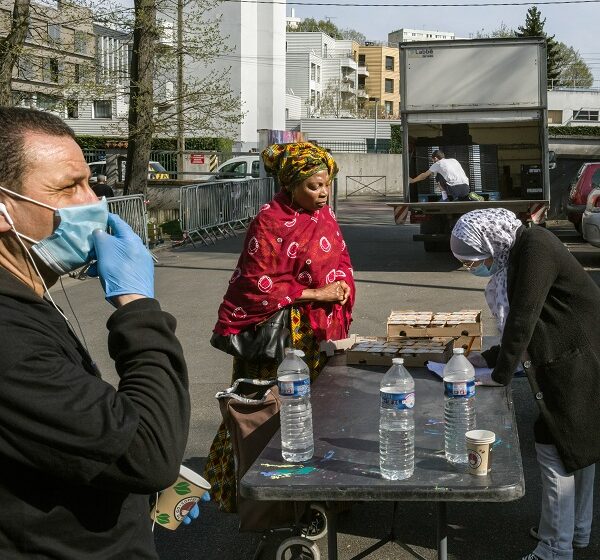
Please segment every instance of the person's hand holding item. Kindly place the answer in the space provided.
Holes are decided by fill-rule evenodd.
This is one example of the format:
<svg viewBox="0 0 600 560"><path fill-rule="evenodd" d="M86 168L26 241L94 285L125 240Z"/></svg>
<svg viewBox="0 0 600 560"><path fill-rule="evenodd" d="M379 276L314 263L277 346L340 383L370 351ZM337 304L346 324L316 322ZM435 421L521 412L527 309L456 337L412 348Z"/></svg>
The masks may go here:
<svg viewBox="0 0 600 560"><path fill-rule="evenodd" d="M195 504L194 506L183 519L182 522L183 524L188 525L198 518L200 514L200 510L198 504ZM207 491L202 496L201 501L204 502L210 501L210 495Z"/></svg>
<svg viewBox="0 0 600 560"><path fill-rule="evenodd" d="M99 276L108 301L117 307L124 305L130 301L145 297L154 298L154 267L152 257L140 238L135 233L128 224L115 214L109 213L108 224L112 231L112 235L98 229L93 232L93 238L97 260L90 268L87 275L94 276Z"/></svg>

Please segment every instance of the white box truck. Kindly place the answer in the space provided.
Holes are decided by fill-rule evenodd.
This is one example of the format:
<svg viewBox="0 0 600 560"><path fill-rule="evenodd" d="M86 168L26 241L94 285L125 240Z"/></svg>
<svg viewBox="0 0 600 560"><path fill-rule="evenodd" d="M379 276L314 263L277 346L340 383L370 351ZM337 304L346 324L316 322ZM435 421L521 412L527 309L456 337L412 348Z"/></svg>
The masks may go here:
<svg viewBox="0 0 600 560"><path fill-rule="evenodd" d="M401 113L403 132L403 166L404 202L387 203L394 208L396 223L420 223L420 234L413 236L415 240L424 242L426 252L449 250L449 237L453 226L462 214L477 208L502 207L513 211L525 222L543 223L549 206L549 160L547 126L546 42L543 38L494 39L412 42L400 44ZM460 162L469 179L471 191L484 200L441 202L441 192L432 177L409 185L408 179L426 171L432 163L431 154L438 149Z"/></svg>

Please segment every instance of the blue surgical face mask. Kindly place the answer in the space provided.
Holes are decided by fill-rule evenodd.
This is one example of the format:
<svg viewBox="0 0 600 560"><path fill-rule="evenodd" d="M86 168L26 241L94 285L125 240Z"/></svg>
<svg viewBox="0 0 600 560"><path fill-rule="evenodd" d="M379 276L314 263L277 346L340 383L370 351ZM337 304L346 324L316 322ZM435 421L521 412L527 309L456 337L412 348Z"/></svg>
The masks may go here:
<svg viewBox="0 0 600 560"><path fill-rule="evenodd" d="M39 241L30 238L20 233L15 229L15 234L33 243L32 250L46 266L59 275L66 274L84 266L92 260L94 247L92 234L95 229L106 230L108 217L108 206L105 198L96 203L59 208L55 208L0 186L0 189L20 198L54 211L60 222L58 226L51 235Z"/></svg>
<svg viewBox="0 0 600 560"><path fill-rule="evenodd" d="M480 277L489 277L495 274L497 270L497 266L495 260L489 269L483 262L478 266L469 270L474 275Z"/></svg>

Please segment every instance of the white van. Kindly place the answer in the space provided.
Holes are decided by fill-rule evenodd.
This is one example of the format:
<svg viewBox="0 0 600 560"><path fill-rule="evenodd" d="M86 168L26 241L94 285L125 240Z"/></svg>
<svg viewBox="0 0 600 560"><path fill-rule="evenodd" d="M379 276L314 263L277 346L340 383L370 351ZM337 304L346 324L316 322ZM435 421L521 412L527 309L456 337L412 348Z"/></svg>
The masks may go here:
<svg viewBox="0 0 600 560"><path fill-rule="evenodd" d="M259 154L248 154L250 155L237 156L230 159L219 165L215 171L214 175L208 176L206 180L210 182L240 180L255 178L260 177L260 167Z"/></svg>

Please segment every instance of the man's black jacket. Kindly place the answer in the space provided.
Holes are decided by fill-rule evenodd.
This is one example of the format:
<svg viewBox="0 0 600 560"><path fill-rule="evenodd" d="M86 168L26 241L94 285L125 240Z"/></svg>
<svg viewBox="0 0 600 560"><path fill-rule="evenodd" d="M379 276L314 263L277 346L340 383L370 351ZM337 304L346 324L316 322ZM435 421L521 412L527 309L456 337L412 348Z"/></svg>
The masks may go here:
<svg viewBox="0 0 600 560"><path fill-rule="evenodd" d="M134 301L115 311L108 321L108 346L120 379L118 390L102 380L87 353L56 310L8 272L0 267L0 559L156 559L149 516L148 494L165 488L175 480L187 441L190 411L187 371L181 347L175 336L175 320L153 298Z"/></svg>

